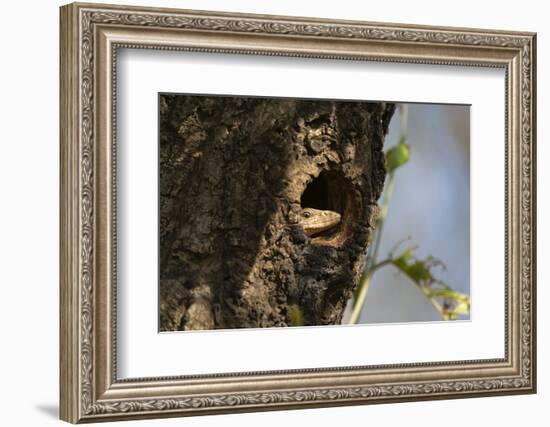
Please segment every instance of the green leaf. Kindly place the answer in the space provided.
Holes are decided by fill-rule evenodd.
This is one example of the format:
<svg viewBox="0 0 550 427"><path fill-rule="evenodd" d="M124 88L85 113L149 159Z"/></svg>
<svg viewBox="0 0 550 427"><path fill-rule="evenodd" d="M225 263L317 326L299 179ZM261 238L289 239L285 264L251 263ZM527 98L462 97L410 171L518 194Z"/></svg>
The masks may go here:
<svg viewBox="0 0 550 427"><path fill-rule="evenodd" d="M429 269L423 261L417 261L407 267L406 273L412 280L418 283L424 281L428 281L432 279L432 276Z"/></svg>
<svg viewBox="0 0 550 427"><path fill-rule="evenodd" d="M437 266L444 267L444 263L430 255L423 260L418 260L414 255L415 247L406 250L399 256L394 258L390 258L393 265L419 287L422 291L437 307L441 307L437 299L444 301L443 308L437 308L443 318L454 320L461 314L467 315L470 310L470 296L454 290L432 275L432 269Z"/></svg>
<svg viewBox="0 0 550 427"><path fill-rule="evenodd" d="M400 270L405 273L408 268L408 263L411 258L412 258L415 248L410 248L398 257L393 259L392 261L395 266Z"/></svg>
<svg viewBox="0 0 550 427"><path fill-rule="evenodd" d="M389 174L391 173L401 166L409 161L409 148L407 144L403 143L399 143L388 150L385 155L386 159L386 166Z"/></svg>
<svg viewBox="0 0 550 427"><path fill-rule="evenodd" d="M296 304L290 304L288 307L288 313L290 321L290 325L293 326L304 326L305 322L304 315L302 310L300 306Z"/></svg>
<svg viewBox="0 0 550 427"><path fill-rule="evenodd" d="M423 281L430 281L433 279L428 265L427 263L419 260L413 260L412 256L414 249L410 249L402 254L401 256L393 260L393 264L401 271L417 284Z"/></svg>
<svg viewBox="0 0 550 427"><path fill-rule="evenodd" d="M445 298L460 302L468 299L468 296L459 292L455 291L451 289L436 289L430 291L431 295L437 297Z"/></svg>
<svg viewBox="0 0 550 427"><path fill-rule="evenodd" d="M464 300L456 305L451 312L450 314L454 319L458 314L468 315L470 311L470 303L469 298L465 300Z"/></svg>

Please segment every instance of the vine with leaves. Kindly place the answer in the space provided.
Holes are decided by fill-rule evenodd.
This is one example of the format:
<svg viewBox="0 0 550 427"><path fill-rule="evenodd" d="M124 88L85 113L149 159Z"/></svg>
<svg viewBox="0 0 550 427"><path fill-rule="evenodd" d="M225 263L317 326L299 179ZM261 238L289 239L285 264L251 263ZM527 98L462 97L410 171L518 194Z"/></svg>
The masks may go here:
<svg viewBox="0 0 550 427"><path fill-rule="evenodd" d="M391 266L406 276L412 284L416 286L429 301L440 316L442 320L455 320L460 315L468 315L470 310L470 296L455 290L434 275L434 270L438 267L446 268L443 262L431 255L422 260L415 256L416 246L412 246L399 250L403 242L398 243L390 252L386 258L380 261L378 259L384 225L393 191L396 171L410 160L410 148L408 142L408 106L400 103L399 108L401 119L401 129L399 142L385 152L387 173L388 173L384 191L382 204L375 231L374 240L367 253L367 260L353 298L352 312L348 324L357 324L364 307L373 275L380 269L387 266Z"/></svg>

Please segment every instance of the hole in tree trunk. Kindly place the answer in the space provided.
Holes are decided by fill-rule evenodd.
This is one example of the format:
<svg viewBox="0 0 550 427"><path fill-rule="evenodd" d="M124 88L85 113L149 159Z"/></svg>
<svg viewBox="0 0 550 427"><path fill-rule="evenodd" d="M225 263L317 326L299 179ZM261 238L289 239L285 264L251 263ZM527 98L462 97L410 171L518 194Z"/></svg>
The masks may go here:
<svg viewBox="0 0 550 427"><path fill-rule="evenodd" d="M341 217L339 224L333 228L311 236L312 244L335 246L341 246L353 231L353 225L354 221L357 217L358 209L357 202L353 194L351 182L338 172L328 171L323 171L319 176L315 178L308 184L301 197L301 204L302 208L311 208L319 210L329 210L339 213Z"/></svg>

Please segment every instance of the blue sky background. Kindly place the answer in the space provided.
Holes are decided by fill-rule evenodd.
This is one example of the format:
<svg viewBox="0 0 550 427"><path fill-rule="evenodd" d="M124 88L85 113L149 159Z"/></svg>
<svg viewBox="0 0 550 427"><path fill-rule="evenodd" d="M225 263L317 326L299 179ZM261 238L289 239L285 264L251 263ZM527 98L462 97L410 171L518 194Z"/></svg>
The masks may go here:
<svg viewBox="0 0 550 427"><path fill-rule="evenodd" d="M387 219L384 228L378 260L383 260L399 240L411 238L400 247L417 246L416 256L421 259L431 255L443 261L447 268L434 270L435 275L457 291L470 294L470 144L469 140L470 106L426 104L407 104L409 113L408 120L408 143L410 147L410 161L396 171L394 192L390 202ZM377 271L374 275L359 323L430 321L441 319L430 303L410 280L390 265ZM385 150L398 142L400 136L401 116L398 108L391 122Z"/></svg>

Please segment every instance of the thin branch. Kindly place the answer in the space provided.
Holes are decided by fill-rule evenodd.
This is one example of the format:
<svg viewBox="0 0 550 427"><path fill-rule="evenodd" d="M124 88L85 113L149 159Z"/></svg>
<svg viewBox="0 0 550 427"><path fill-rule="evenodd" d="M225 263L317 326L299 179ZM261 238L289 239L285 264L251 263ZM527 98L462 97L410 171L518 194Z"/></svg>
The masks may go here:
<svg viewBox="0 0 550 427"><path fill-rule="evenodd" d="M381 263L377 264L377 258L380 250L382 233L384 224L388 210L389 202L393 193L394 183L394 171L389 173L383 200L382 206L375 233L375 243L368 251L373 253L368 256L367 264L359 281L358 290L355 297L351 316L348 324L356 324L358 321L365 303L372 275L377 270L384 265L389 264L392 260L387 260ZM401 116L401 130L400 143L406 143L408 138L408 109L407 105L399 104Z"/></svg>
<svg viewBox="0 0 550 427"><path fill-rule="evenodd" d="M389 258L376 264L371 267L370 268L371 275L376 271L381 268L387 265L391 265L394 263L394 259L393 258Z"/></svg>

